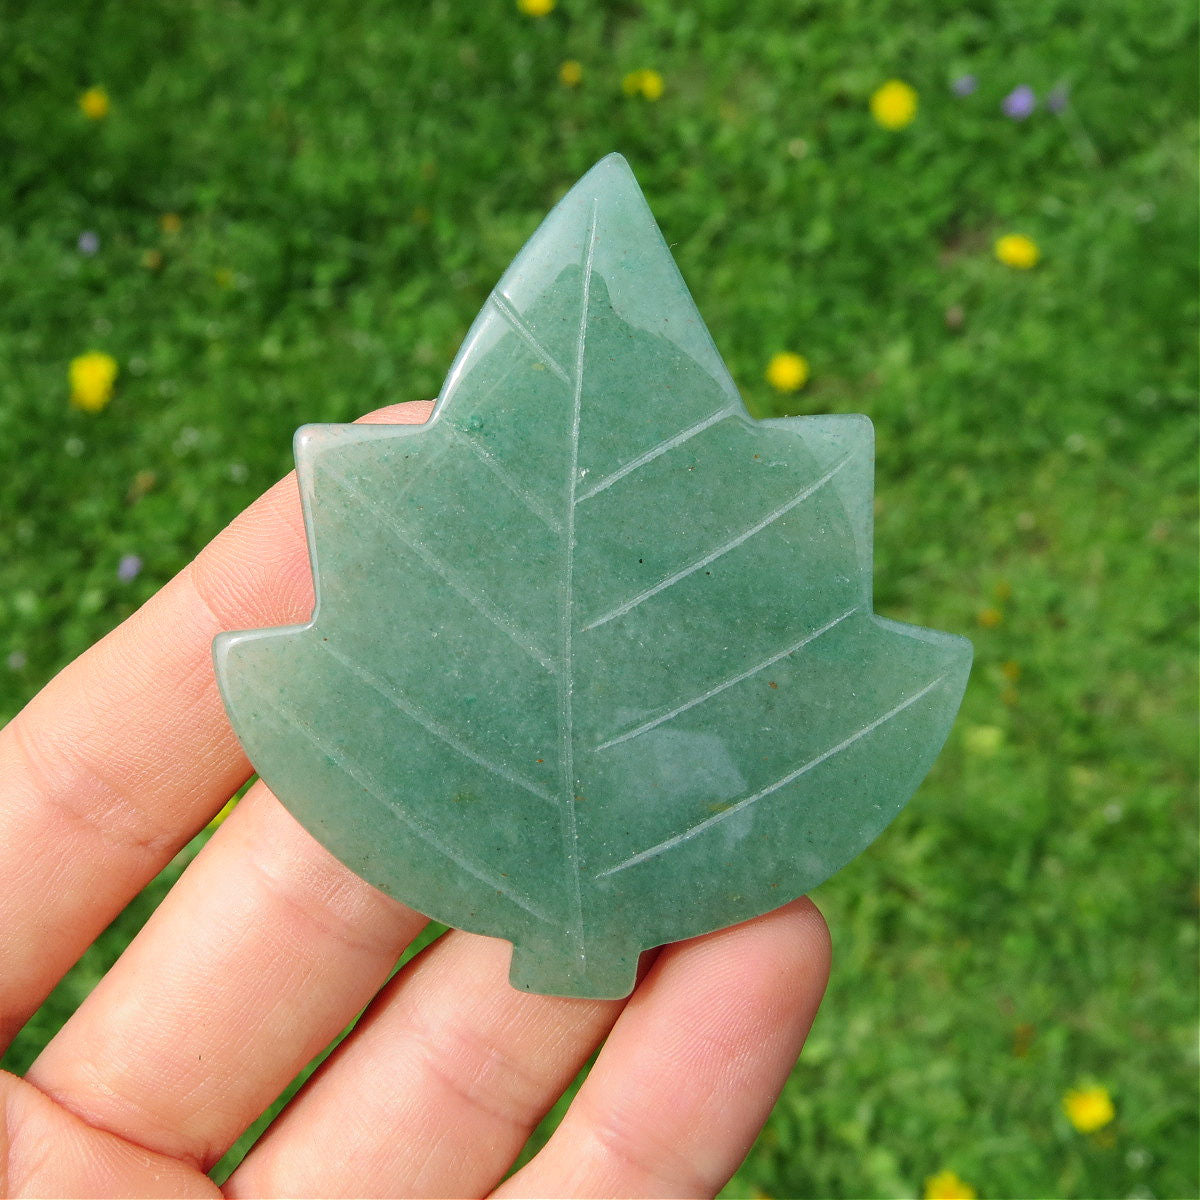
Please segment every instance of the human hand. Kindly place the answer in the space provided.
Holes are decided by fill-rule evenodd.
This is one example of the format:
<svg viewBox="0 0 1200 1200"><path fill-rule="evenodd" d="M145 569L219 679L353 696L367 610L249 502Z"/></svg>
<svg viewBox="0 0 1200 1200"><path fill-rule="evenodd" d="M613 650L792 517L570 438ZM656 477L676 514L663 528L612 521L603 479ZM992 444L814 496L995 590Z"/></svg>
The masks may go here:
<svg viewBox="0 0 1200 1200"><path fill-rule="evenodd" d="M427 919L370 887L327 853L258 781L206 845L123 955L21 1079L0 1072L0 1195L220 1196L206 1172L291 1080L367 1004L365 1017L255 1145L224 1187L226 1196L713 1195L737 1167L769 1112L811 1025L829 971L828 933L814 905L803 899L750 922L659 950L628 1000L596 1001L523 994L507 984L508 943L458 931L448 932L388 982L390 969ZM217 631L305 621L312 607L311 579L294 476L258 500L140 610L55 678L0 734L0 1052L87 946L127 903L216 812L251 773L218 699L209 646ZM514 1176L503 1179L531 1131L602 1042L592 1072L546 1147ZM364 418L377 423L422 423L431 406L409 403Z"/></svg>

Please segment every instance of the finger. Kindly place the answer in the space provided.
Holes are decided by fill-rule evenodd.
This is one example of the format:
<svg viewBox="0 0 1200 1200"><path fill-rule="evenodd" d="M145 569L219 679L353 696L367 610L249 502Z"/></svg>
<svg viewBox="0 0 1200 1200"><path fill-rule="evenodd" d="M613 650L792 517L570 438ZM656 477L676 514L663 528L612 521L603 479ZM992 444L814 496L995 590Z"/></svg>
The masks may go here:
<svg viewBox="0 0 1200 1200"><path fill-rule="evenodd" d="M193 1197L220 1200L220 1191L207 1177L181 1163L132 1145L111 1134L95 1129L63 1110L26 1082L0 1071L0 1196L65 1197Z"/></svg>
<svg viewBox="0 0 1200 1200"><path fill-rule="evenodd" d="M516 993L505 981L511 951L504 943L453 932L419 958L378 997L366 1017L255 1146L225 1186L229 1196L476 1195L487 1193L505 1174L532 1131L610 1028L626 1002L573 1000ZM720 1116L725 1155L711 1171L740 1161L792 1064L823 988L828 966L827 931L816 909L804 902L746 925L662 951L667 967L654 966L621 1017L600 1061L605 1072L624 1071L637 1085L636 1067L644 1055L658 1063L640 1089L643 1120L652 1127L681 1102L672 1083L699 1091L687 1104L690 1116L715 1094L742 1108L739 1123ZM534 1189L561 1172L560 1143L525 1170ZM544 1195L594 1194L585 1188L546 1186ZM621 1195L625 1180L614 1178L608 1194ZM620 1094L621 1077L600 1080ZM353 1179L346 1178L346 1162L356 1164Z"/></svg>
<svg viewBox="0 0 1200 1200"><path fill-rule="evenodd" d="M816 907L804 899L754 921L665 949L623 1013L590 1075L544 1150L498 1189L496 1196L714 1196L743 1159L764 1122L802 1046L824 990L829 968L828 930Z"/></svg>
<svg viewBox="0 0 1200 1200"><path fill-rule="evenodd" d="M250 769L227 722L212 673L211 642L217 631L306 620L312 608L312 590L295 479L290 475L259 499L141 609L52 680L0 734L0 1000L0 1052L55 983L115 915L246 779ZM363 419L379 423L420 423L429 417L429 404L396 405Z"/></svg>
<svg viewBox="0 0 1200 1200"><path fill-rule="evenodd" d="M330 855L285 810L260 782L254 786L189 867L123 955L33 1064L26 1079L89 1125L206 1171L316 1053L333 1039L382 986L400 954L427 919L370 887Z"/></svg>
<svg viewBox="0 0 1200 1200"><path fill-rule="evenodd" d="M536 1124L579 1070L610 1027L625 1002L558 998L517 992L506 981L512 948L505 942L454 931L429 948L390 984L355 1030L262 1137L224 1187L228 1196L461 1196L486 1194L509 1168Z"/></svg>

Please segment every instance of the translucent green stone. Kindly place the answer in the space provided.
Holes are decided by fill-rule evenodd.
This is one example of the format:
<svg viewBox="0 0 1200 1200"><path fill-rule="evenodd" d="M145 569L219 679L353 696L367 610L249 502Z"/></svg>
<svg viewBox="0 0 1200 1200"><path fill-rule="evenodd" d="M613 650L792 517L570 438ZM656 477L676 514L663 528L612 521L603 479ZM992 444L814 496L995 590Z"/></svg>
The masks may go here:
<svg viewBox="0 0 1200 1200"><path fill-rule="evenodd" d="M873 427L862 415L751 421L625 161L614 154L594 167L548 216L491 294L451 368L431 422L422 427L315 425L298 430L295 449L318 600L306 626L222 634L214 645L219 680L233 725L257 770L296 818L343 862L377 887L444 923L512 940L514 987L564 995L617 997L630 991L641 950L737 922L775 907L817 885L868 845L916 789L946 737L964 689L972 651L964 639L879 618L871 609Z"/></svg>

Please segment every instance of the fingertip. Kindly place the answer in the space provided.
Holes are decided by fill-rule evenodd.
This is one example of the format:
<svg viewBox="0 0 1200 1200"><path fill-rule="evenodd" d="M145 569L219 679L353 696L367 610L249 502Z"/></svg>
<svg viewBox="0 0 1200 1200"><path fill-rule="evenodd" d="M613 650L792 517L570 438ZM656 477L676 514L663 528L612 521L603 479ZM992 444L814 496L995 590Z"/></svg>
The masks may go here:
<svg viewBox="0 0 1200 1200"><path fill-rule="evenodd" d="M792 910L792 918L798 922L797 936L803 950L808 956L808 965L813 972L817 972L826 983L831 972L833 955L833 944L831 930L822 912L810 897L803 896L786 907Z"/></svg>
<svg viewBox="0 0 1200 1200"><path fill-rule="evenodd" d="M660 957L664 968L676 958L685 958L691 971L702 958L709 972L763 973L777 977L781 971L802 978L807 989L818 985L818 996L823 992L831 968L832 940L828 926L821 912L809 897L803 896L776 909L738 924L665 947Z"/></svg>

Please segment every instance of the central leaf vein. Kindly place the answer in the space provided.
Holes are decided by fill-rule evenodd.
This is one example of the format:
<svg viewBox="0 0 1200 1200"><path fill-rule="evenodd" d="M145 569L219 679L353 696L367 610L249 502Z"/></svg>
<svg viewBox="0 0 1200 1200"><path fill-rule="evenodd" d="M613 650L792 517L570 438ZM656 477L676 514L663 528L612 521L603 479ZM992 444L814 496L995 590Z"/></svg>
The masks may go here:
<svg viewBox="0 0 1200 1200"><path fill-rule="evenodd" d="M580 857L575 788L573 708L573 651L574 591L573 570L581 414L590 291L597 232L598 202L594 199L583 265L579 328L577 337L563 541L564 555L561 622L562 656L558 675L561 781L564 812L563 832L565 857L570 876L576 946L581 966L586 968L587 956L583 924Z"/></svg>

